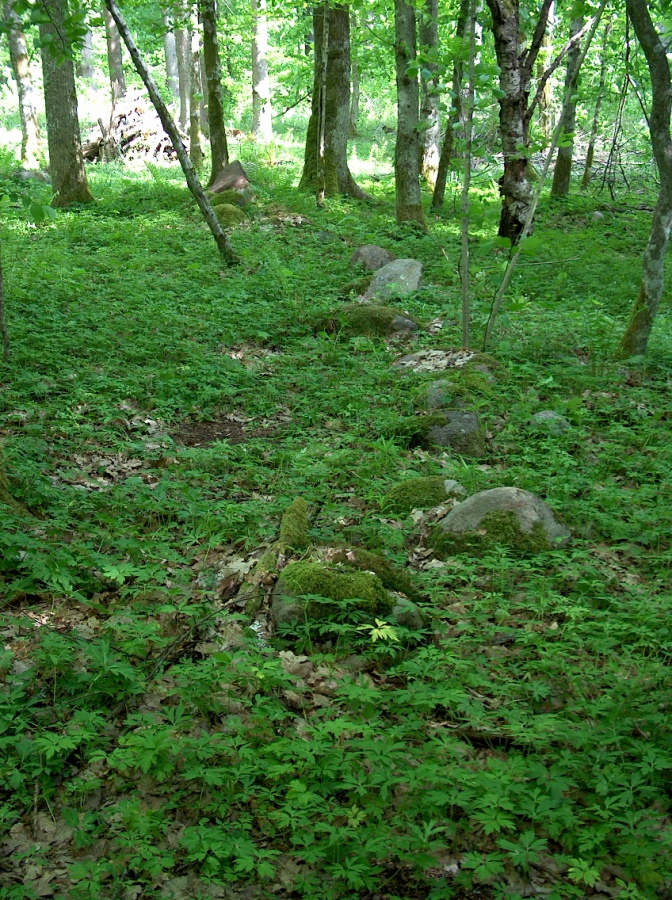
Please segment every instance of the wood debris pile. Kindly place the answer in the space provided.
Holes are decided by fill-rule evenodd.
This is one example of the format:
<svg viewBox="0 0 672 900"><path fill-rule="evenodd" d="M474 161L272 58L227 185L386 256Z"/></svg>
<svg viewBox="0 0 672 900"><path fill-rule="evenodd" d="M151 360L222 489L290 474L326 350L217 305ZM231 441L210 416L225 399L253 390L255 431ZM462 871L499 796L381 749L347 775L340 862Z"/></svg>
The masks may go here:
<svg viewBox="0 0 672 900"><path fill-rule="evenodd" d="M109 125L105 125L101 119L88 135L82 146L84 158L89 161L106 161L123 157L129 159L143 159L163 161L176 159L176 153L169 138L164 131L159 117L151 103L138 91L129 91L116 105ZM182 136L188 149L187 136Z"/></svg>

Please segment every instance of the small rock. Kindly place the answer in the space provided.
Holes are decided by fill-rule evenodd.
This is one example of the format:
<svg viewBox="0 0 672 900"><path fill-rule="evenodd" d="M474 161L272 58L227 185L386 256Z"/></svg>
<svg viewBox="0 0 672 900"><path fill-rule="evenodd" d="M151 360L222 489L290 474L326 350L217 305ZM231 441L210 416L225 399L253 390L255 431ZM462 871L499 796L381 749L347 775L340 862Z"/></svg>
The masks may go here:
<svg viewBox="0 0 672 900"><path fill-rule="evenodd" d="M224 203L213 207L217 218L223 228L233 227L244 222L247 218L245 214L239 207Z"/></svg>
<svg viewBox="0 0 672 900"><path fill-rule="evenodd" d="M419 607L411 601L403 597L399 597L392 610L391 616L401 625L413 631L419 631L425 626L425 619Z"/></svg>
<svg viewBox="0 0 672 900"><path fill-rule="evenodd" d="M366 303L352 303L334 312L319 324L326 332L335 333L339 332L347 336L386 337L415 333L423 327L413 317L394 308Z"/></svg>
<svg viewBox="0 0 672 900"><path fill-rule="evenodd" d="M365 300L387 300L407 296L417 291L420 285L422 270L422 263L413 259L397 259L385 265L376 271L369 287L364 297Z"/></svg>
<svg viewBox="0 0 672 900"><path fill-rule="evenodd" d="M433 410L446 409L457 409L463 407L464 403L463 393L454 382L442 379L429 383L419 394L415 404L416 408Z"/></svg>
<svg viewBox="0 0 672 900"><path fill-rule="evenodd" d="M395 256L383 248L376 245L364 245L356 250L351 257L349 264L351 268L358 266L362 266L368 271L372 272L380 269L391 262L395 261Z"/></svg>
<svg viewBox="0 0 672 900"><path fill-rule="evenodd" d="M542 429L552 433L560 433L566 431L571 427L569 421L563 416L551 410L544 410L534 414L529 420L529 424L534 427Z"/></svg>
<svg viewBox="0 0 672 900"><path fill-rule="evenodd" d="M604 220L605 217L603 213L599 211L594 211L591 217L593 221L600 221Z"/></svg>
<svg viewBox="0 0 672 900"><path fill-rule="evenodd" d="M466 497L467 492L463 486L453 479L446 479L442 475L406 479L393 486L383 499L382 504L383 509L398 515L406 515L414 509L426 509L438 506L444 503L452 497Z"/></svg>
<svg viewBox="0 0 672 900"><path fill-rule="evenodd" d="M482 457L485 453L485 438L478 415L474 411L464 410L445 410L440 414L443 421L436 421L439 414L432 418L432 422L427 431L427 437L432 444L442 447L448 447L465 456L474 457Z"/></svg>
<svg viewBox="0 0 672 900"><path fill-rule="evenodd" d="M224 204L228 204L242 208L248 206L251 201L251 194L247 191L240 191L229 189L216 194L211 198L211 205L214 207Z"/></svg>
<svg viewBox="0 0 672 900"><path fill-rule="evenodd" d="M439 522L432 539L435 549L451 552L462 549L476 549L492 543L504 544L514 549L531 552L566 546L572 534L567 527L558 522L549 506L533 493L513 487L501 487L480 492L459 503Z"/></svg>

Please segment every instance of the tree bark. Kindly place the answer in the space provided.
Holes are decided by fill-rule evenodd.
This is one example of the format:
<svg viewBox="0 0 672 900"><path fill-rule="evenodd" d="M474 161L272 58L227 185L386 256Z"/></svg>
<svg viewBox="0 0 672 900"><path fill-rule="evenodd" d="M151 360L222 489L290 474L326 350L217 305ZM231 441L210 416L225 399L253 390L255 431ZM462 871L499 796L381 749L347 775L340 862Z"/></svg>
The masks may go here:
<svg viewBox="0 0 672 900"><path fill-rule="evenodd" d="M532 71L541 46L553 0L543 0L530 46L520 49L520 19L519 0L486 0L491 13L496 56L500 71L500 89L503 96L499 99L500 113L499 119L505 170L499 184L502 197L502 210L498 233L516 244L523 228L532 199L533 193L528 176L529 118L531 111L528 107Z"/></svg>
<svg viewBox="0 0 672 900"><path fill-rule="evenodd" d="M395 0L395 54L398 118L395 154L396 223L413 222L426 231L427 225L421 205L419 157L420 149L418 130L419 110L419 92L417 75L408 73L409 67L416 61L416 32L415 9L403 0Z"/></svg>
<svg viewBox="0 0 672 900"><path fill-rule="evenodd" d="M80 54L80 58L77 73L81 78L90 79L94 76L93 53L93 34L89 27L84 36Z"/></svg>
<svg viewBox="0 0 672 900"><path fill-rule="evenodd" d="M4 280L2 264L2 251L0 246L0 335L2 339L3 351L3 359L5 363L9 362L10 356L10 352L9 337L6 322L4 299ZM2 476L0 473L0 480Z"/></svg>
<svg viewBox="0 0 672 900"><path fill-rule="evenodd" d="M665 259L672 227L672 137L670 131L670 120L672 108L672 81L665 47L652 22L646 0L626 0L626 9L646 58L652 86L652 101L649 125L653 153L659 173L660 185L658 199L654 212L649 240L643 256L643 272L639 293L633 308L629 323L621 341L620 349L624 356L640 355L645 352L663 291Z"/></svg>
<svg viewBox="0 0 672 900"><path fill-rule="evenodd" d="M169 12L164 10L162 15L164 27L164 34L163 38L165 65L166 69L166 84L174 102L179 103L180 96L177 54L175 37Z"/></svg>
<svg viewBox="0 0 672 900"><path fill-rule="evenodd" d="M263 142L270 142L273 138L271 93L268 64L268 26L266 12L266 0L251 0L251 6L254 24L253 35L251 47L252 65L252 104L253 108L252 133Z"/></svg>
<svg viewBox="0 0 672 900"><path fill-rule="evenodd" d="M452 84L452 104L446 125L432 201L433 209L439 209L443 206L447 179L453 157L456 133L461 121L463 108L462 97L462 86L463 64L461 58L458 54L453 67ZM465 39L466 29L470 0L461 0L458 15L456 27L456 38L461 41Z"/></svg>
<svg viewBox="0 0 672 900"><path fill-rule="evenodd" d="M421 174L429 188L433 190L436 184L440 154L439 146L440 128L440 96L438 90L438 0L425 0L425 8L418 10L419 26L418 32L420 44L425 57L421 68L430 73L430 77L421 77L420 134L421 155L420 166Z"/></svg>
<svg viewBox="0 0 672 900"><path fill-rule="evenodd" d="M545 140L549 141L553 131L552 100L552 87L551 80L547 79L538 101L539 105L539 124L541 132ZM537 79L540 80L551 62L553 53L552 40L550 34L546 33L543 39L541 48L537 63Z"/></svg>
<svg viewBox="0 0 672 900"><path fill-rule="evenodd" d="M17 87L22 138L21 153L21 164L27 169L37 169L44 154L38 119L38 100L30 70L28 49L20 18L13 10L12 0L8 0L4 7L4 16L6 24L12 70Z"/></svg>
<svg viewBox="0 0 672 900"><path fill-rule="evenodd" d="M202 187L174 121L133 39L129 29L120 11L113 0L105 0L105 5L112 15L137 71L146 88L166 133L170 138L176 152L190 190L210 230L222 256L227 265L235 265L239 261Z"/></svg>
<svg viewBox="0 0 672 900"><path fill-rule="evenodd" d="M200 171L203 164L203 155L201 121L201 111L202 89L200 78L201 71L200 58L200 40L197 18L192 24L190 35L191 39L189 92L189 119L190 156L196 171Z"/></svg>
<svg viewBox="0 0 672 900"><path fill-rule="evenodd" d="M121 40L118 30L108 10L104 8L105 27L106 35L108 67L113 111L119 101L126 94L126 84L123 63Z"/></svg>
<svg viewBox="0 0 672 900"><path fill-rule="evenodd" d="M179 0L174 7L174 15L175 27L174 31L176 50L179 88L179 122L181 130L186 133L189 122L190 78L191 39L190 35L187 5L186 0Z"/></svg>
<svg viewBox="0 0 672 900"><path fill-rule="evenodd" d="M203 58L206 77L208 117L210 136L211 160L211 173L209 185L213 183L219 172L229 161L222 96L221 72L217 28L217 0L202 0L200 9L203 28Z"/></svg>
<svg viewBox="0 0 672 900"><path fill-rule="evenodd" d="M576 115L576 94L579 77L579 63L581 55L580 41L577 40L572 46L568 54L565 84L565 96L569 95L569 101L564 104L562 126L564 138L557 154L551 191L551 196L565 196L569 194L573 156L573 137L568 139L567 135L573 135L575 129ZM584 21L583 16L573 19L570 25L570 39L583 29Z"/></svg>
<svg viewBox="0 0 672 900"><path fill-rule="evenodd" d="M324 169L324 190L326 196L344 195L361 199L368 199L368 195L358 187L350 172L347 157L347 148L350 102L350 22L348 6L343 5L328 7L328 18L325 28L325 2L314 8L313 18L315 58L312 105L307 134L302 177L299 185L299 189L316 191L318 186L318 172L321 156ZM325 54L325 30L328 36L326 42L326 73L324 64ZM324 136L322 149L320 137L322 129Z"/></svg>
<svg viewBox="0 0 672 900"><path fill-rule="evenodd" d="M43 0L43 7L50 21L40 24L41 55L42 61L50 170L54 194L52 206L63 207L75 202L82 203L93 202L93 197L89 189L82 155L80 130L77 112L77 101L74 66L66 30L67 0Z"/></svg>

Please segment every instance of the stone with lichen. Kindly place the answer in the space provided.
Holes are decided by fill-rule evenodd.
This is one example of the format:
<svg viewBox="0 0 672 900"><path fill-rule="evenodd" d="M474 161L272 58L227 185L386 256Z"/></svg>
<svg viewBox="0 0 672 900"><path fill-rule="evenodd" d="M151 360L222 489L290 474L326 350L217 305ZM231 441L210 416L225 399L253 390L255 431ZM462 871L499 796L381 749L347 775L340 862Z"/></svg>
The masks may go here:
<svg viewBox="0 0 672 900"><path fill-rule="evenodd" d="M513 487L501 487L480 492L457 504L437 525L433 531L430 543L439 556L453 553L467 551L478 552L496 543L520 552L537 552L565 546L571 537L569 529L558 520L548 505L533 493Z"/></svg>

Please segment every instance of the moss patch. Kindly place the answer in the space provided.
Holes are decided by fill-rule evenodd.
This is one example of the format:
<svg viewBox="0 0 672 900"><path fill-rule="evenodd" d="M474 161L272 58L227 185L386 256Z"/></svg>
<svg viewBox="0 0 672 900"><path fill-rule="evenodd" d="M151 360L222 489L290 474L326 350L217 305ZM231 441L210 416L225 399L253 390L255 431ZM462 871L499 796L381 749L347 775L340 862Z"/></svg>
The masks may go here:
<svg viewBox="0 0 672 900"><path fill-rule="evenodd" d="M384 337L396 332L410 332L418 330L422 327L413 317L394 308L380 305L355 303L346 305L342 309L335 311L319 323L319 328L331 333L340 332L347 336Z"/></svg>
<svg viewBox="0 0 672 900"><path fill-rule="evenodd" d="M373 572L380 580L382 584L386 589L401 593L412 598L417 597L418 593L415 589L407 573L384 558L372 552L359 548L348 549L344 548L331 557L333 562L362 571Z"/></svg>
<svg viewBox="0 0 672 900"><path fill-rule="evenodd" d="M244 212L236 206L224 203L214 207L215 214L222 227L232 227L246 221L246 216Z"/></svg>
<svg viewBox="0 0 672 900"><path fill-rule="evenodd" d="M408 479L396 484L384 497L381 504L384 511L400 515L405 515L415 508L423 509L437 506L445 502L449 496L445 488L446 477L442 476L425 477Z"/></svg>
<svg viewBox="0 0 672 900"><path fill-rule="evenodd" d="M211 200L211 206L216 207L226 204L237 207L244 207L248 205L248 201L244 194L234 190L226 190L213 196Z"/></svg>
<svg viewBox="0 0 672 900"><path fill-rule="evenodd" d="M447 533L439 527L433 529L429 543L439 557L443 558L458 553L479 553L495 545L502 545L521 553L539 553L551 548L546 532L540 523L535 524L529 533L522 531L515 513L511 511L498 510L490 513L481 520L477 531L457 533Z"/></svg>
<svg viewBox="0 0 672 900"><path fill-rule="evenodd" d="M330 617L334 610L334 605L345 600L356 601L355 606L371 615L383 616L390 613L394 605L394 600L384 587L378 576L367 571L339 571L320 562L305 560L291 563L285 567L274 591L273 613L276 624L305 617L321 619ZM306 594L324 598L324 602L314 599L302 600Z"/></svg>
<svg viewBox="0 0 672 900"><path fill-rule="evenodd" d="M297 498L285 511L282 517L279 535L280 544L295 551L305 550L309 544L309 524L306 501L302 498Z"/></svg>

